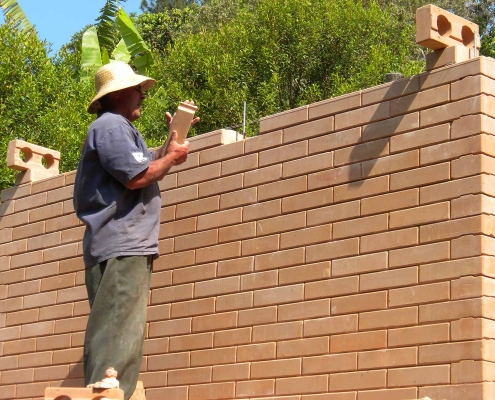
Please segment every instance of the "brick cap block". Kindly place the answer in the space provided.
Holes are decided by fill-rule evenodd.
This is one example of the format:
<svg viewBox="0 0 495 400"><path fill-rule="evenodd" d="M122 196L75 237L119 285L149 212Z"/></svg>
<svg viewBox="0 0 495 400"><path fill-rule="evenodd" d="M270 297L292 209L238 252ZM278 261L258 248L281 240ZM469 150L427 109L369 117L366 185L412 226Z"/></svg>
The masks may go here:
<svg viewBox="0 0 495 400"><path fill-rule="evenodd" d="M457 45L474 48L475 44L475 37L479 35L479 26L467 20L440 8L430 4L417 9L416 14L416 42L420 45L435 50ZM475 45L479 49L480 45L479 40Z"/></svg>
<svg viewBox="0 0 495 400"><path fill-rule="evenodd" d="M7 153L7 167L20 171L24 171L33 169L44 170L48 172L52 175L57 175L59 171L60 152L29 143L18 139L16 139L9 142ZM47 164L47 168L42 164L43 157ZM21 152L24 154L25 160L22 160L21 156Z"/></svg>
<svg viewBox="0 0 495 400"><path fill-rule="evenodd" d="M79 400L99 400L103 399L114 400L124 400L124 392L120 389L107 389L85 388L56 387L55 387L50 387L45 389L45 400L58 400L62 399Z"/></svg>

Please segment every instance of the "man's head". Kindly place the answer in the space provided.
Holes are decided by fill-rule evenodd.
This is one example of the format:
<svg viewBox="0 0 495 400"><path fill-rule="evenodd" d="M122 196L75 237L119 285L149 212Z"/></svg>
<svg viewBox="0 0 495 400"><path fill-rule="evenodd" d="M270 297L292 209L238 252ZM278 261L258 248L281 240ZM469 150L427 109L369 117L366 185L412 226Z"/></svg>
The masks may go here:
<svg viewBox="0 0 495 400"><path fill-rule="evenodd" d="M114 61L99 68L95 76L95 85L97 94L92 100L88 108L88 113L96 113L104 109L109 109L122 115L132 122L140 116L140 109L142 101L145 97L143 92L153 86L156 81L148 77L136 74L128 64L118 61Z"/></svg>

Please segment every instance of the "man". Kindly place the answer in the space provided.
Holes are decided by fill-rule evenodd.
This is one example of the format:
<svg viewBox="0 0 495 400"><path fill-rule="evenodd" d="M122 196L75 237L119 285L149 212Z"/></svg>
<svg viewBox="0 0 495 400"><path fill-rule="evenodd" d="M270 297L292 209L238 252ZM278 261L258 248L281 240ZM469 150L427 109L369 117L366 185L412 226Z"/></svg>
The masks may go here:
<svg viewBox="0 0 495 400"><path fill-rule="evenodd" d="M172 166L181 164L186 160L188 152L188 141L181 145L176 142L176 133L172 132L173 137L164 156L155 160L155 153L149 152L139 132L132 123L140 116L144 92L156 83L153 79L135 74L131 67L121 62L113 62L100 68L95 77L96 94L88 108L88 113L97 113L98 117L89 127L77 170L74 191L74 206L77 215L86 225L83 243L86 285L91 309L87 326L84 348L84 362L85 384L93 384L104 379L106 368L113 367L117 370L120 386L124 391L126 400L130 398L136 386L142 359L148 297L153 259L158 256L158 237L161 201L157 182L165 176ZM167 112L167 123L171 122L171 116Z"/></svg>

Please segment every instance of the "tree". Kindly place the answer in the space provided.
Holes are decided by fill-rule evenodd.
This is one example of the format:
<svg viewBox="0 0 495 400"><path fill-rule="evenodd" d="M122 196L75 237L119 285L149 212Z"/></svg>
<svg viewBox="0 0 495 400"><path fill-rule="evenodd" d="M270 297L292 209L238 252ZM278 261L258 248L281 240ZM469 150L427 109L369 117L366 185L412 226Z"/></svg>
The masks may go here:
<svg viewBox="0 0 495 400"><path fill-rule="evenodd" d="M193 7L202 3L198 0L141 0L140 8L143 12L152 13L159 13L176 9L183 9L187 7Z"/></svg>

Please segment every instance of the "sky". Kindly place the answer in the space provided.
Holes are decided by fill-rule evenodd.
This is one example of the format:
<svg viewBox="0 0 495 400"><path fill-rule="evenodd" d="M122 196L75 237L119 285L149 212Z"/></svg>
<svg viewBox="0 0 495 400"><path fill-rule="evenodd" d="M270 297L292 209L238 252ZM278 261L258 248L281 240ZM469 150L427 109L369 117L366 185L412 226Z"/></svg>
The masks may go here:
<svg viewBox="0 0 495 400"><path fill-rule="evenodd" d="M35 25L38 35L41 40L45 39L52 44L52 54L59 50L62 45L70 41L71 36L90 23L94 23L106 1L104 0L85 0L81 1L71 0L18 0L18 3L24 12L31 24ZM139 7L141 0L129 0L120 2L127 14L133 12L141 13ZM3 24L3 12L0 19Z"/></svg>

